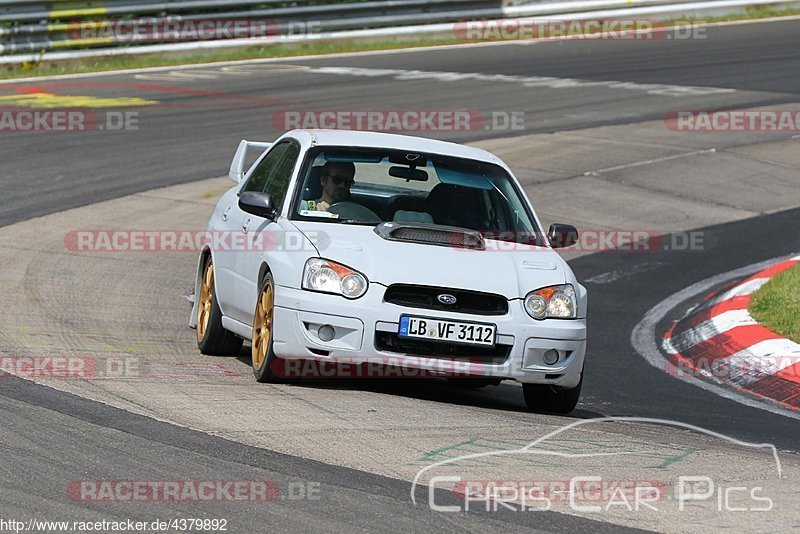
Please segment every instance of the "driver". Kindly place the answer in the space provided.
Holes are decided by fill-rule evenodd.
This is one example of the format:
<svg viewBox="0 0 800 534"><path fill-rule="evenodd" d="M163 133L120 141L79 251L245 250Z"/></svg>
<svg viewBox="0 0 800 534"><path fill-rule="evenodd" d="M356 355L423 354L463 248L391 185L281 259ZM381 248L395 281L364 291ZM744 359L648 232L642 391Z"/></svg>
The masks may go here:
<svg viewBox="0 0 800 534"><path fill-rule="evenodd" d="M330 206L336 203L350 200L350 189L354 182L355 168L353 162L329 162L324 163L320 176L320 182L322 186L322 194L321 198L314 200L307 200L307 210L327 211Z"/></svg>

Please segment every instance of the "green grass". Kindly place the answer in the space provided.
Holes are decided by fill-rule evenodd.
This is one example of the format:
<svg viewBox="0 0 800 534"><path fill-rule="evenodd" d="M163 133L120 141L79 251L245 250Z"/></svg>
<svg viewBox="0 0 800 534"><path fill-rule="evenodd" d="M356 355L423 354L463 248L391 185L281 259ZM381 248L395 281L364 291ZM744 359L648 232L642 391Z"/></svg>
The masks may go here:
<svg viewBox="0 0 800 534"><path fill-rule="evenodd" d="M781 335L789 338L796 342L800 342L800 266L795 266L777 275L773 278L753 295L749 310L752 316L759 322Z"/></svg>
<svg viewBox="0 0 800 534"><path fill-rule="evenodd" d="M741 14L714 18L709 20L714 22L721 21L733 21L764 18L781 17L794 16L800 14L800 9L776 9L772 6L757 5L747 7L745 13Z"/></svg>
<svg viewBox="0 0 800 534"><path fill-rule="evenodd" d="M267 58L274 58L362 51L399 49L413 47L448 45L464 42L454 35L442 35L434 37L421 38L407 37L382 41L353 41L293 43L292 44L276 43L254 47L234 48L226 50L152 54L120 57L90 58L79 60L32 62L21 65L0 67L0 79L108 71L113 70L165 66L191 65L199 63ZM746 9L746 13L727 16L690 19L677 19L663 22L663 26L678 25L683 26L706 23L782 17L800 15L800 9L778 10L763 6L754 6Z"/></svg>

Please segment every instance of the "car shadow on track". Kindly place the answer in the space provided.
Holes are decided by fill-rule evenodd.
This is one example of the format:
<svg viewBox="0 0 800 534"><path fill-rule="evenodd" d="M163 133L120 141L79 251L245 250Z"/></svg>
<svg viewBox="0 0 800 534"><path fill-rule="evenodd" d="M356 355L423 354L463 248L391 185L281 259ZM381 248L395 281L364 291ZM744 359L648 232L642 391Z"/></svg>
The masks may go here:
<svg viewBox="0 0 800 534"><path fill-rule="evenodd" d="M515 382L505 381L497 385L489 385L478 388L474 388L450 382L444 378L396 378L392 377L362 378L353 378L349 375L345 377L321 378L292 378L281 382L299 388L320 389L345 392L350 391L362 391L403 397L462 406L467 406L498 410L505 412L529 413L525 405L521 387ZM578 419L589 419L605 416L601 413L578 408L566 416L559 414L560 416ZM246 343L235 359L251 368L250 347ZM547 414L543 411L534 413Z"/></svg>

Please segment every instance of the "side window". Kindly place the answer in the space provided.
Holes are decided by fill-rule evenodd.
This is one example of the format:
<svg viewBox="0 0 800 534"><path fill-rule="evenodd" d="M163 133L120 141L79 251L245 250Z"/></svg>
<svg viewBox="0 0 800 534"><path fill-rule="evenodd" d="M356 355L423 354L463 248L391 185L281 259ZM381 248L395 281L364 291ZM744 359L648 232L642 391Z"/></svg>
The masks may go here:
<svg viewBox="0 0 800 534"><path fill-rule="evenodd" d="M284 152L283 157L270 174L270 177L266 185L265 192L272 196L274 206L279 207L281 206L289 186L291 177L297 161L300 151L299 147L292 142Z"/></svg>
<svg viewBox="0 0 800 534"><path fill-rule="evenodd" d="M271 174L281 160L283 155L292 144L288 141L284 141L273 147L253 172L241 191L253 191L264 192L266 185Z"/></svg>

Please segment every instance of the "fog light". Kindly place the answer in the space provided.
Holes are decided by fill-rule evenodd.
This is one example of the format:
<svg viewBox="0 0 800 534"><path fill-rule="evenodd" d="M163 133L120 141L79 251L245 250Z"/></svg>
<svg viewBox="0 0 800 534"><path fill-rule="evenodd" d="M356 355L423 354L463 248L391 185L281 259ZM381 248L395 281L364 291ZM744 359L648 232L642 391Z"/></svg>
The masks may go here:
<svg viewBox="0 0 800 534"><path fill-rule="evenodd" d="M330 325L322 325L318 330L318 337L323 341L329 341L333 339L335 335L335 329Z"/></svg>
<svg viewBox="0 0 800 534"><path fill-rule="evenodd" d="M553 349L548 349L543 355L543 359L544 363L548 365L552 365L559 361L559 354L557 350Z"/></svg>

